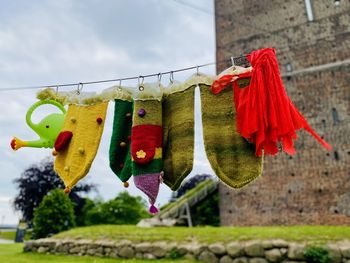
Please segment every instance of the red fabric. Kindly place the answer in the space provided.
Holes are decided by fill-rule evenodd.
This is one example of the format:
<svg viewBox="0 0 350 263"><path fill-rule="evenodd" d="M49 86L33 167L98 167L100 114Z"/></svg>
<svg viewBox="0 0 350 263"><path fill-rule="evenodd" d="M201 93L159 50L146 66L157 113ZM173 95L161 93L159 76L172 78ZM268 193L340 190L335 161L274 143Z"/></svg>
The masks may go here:
<svg viewBox="0 0 350 263"><path fill-rule="evenodd" d="M280 142L285 152L290 155L295 154L295 150L293 142L297 137L295 130L303 128L307 131L327 149L331 151L332 147L326 142L316 133L312 129L309 125L306 120L293 104L285 91L278 67L278 63L275 54L275 50L271 48L267 48L251 52L247 57L253 67L253 71L240 75L239 78L243 78L251 74L250 86L240 89L235 81L233 84L234 92L234 99L236 110L236 124L238 132L245 138L256 144L256 155L261 156L264 149L264 155L275 155L278 151L278 143ZM227 75L213 82L217 82L212 90L214 94L221 91L227 83L228 78Z"/></svg>
<svg viewBox="0 0 350 263"><path fill-rule="evenodd" d="M224 89L231 83L232 83L233 79L233 75L225 75L221 77L213 82L211 86L211 91L213 94L217 94L221 92Z"/></svg>
<svg viewBox="0 0 350 263"><path fill-rule="evenodd" d="M59 152L65 149L69 144L73 135L74 134L70 131L62 131L64 132L60 132L55 142L54 147L57 152Z"/></svg>
<svg viewBox="0 0 350 263"><path fill-rule="evenodd" d="M132 126L131 145L131 153L133 158L136 163L141 164L146 164L150 162L154 157L155 153L155 149L162 146L162 127L158 125L138 125L133 127ZM137 153L142 150L147 154L142 158L138 158Z"/></svg>

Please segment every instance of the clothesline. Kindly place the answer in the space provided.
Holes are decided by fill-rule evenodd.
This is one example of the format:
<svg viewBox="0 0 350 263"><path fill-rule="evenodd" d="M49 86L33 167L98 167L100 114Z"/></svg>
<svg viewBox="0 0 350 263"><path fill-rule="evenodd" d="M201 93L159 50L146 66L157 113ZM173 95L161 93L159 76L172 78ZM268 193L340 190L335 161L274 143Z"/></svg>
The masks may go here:
<svg viewBox="0 0 350 263"><path fill-rule="evenodd" d="M78 86L96 84L103 83L116 82L120 81L119 82L128 80L132 80L141 79L145 78L158 76L160 79L162 75L166 75L169 74L171 78L173 74L174 73L191 70L213 65L216 65L216 62L210 62L212 63L208 63L189 67L162 72L143 75L129 77L121 78L110 79L91 81L76 82L72 83L56 84L42 85L38 85L23 87L5 88L1 88L0 91L6 91L23 90L40 89L50 87L54 87L59 88L63 87Z"/></svg>
<svg viewBox="0 0 350 263"><path fill-rule="evenodd" d="M231 61L232 65L234 62L234 60L239 59L245 56L247 54L242 54L239 56L233 57L233 56L225 60L214 62L197 65L178 69L167 71L149 74L135 76L129 77L109 79L102 80L88 81L69 83L57 84L41 85L37 85L22 87L4 88L0 88L0 92L3 91L27 90L36 89L41 89L49 87L54 87L58 88L65 87L77 86L78 88L84 85L99 84L101 83L118 82L129 80L143 79L145 78L158 76L159 81L163 75L169 74L170 78L173 78L173 74L179 72L197 69L197 74L199 68L215 65L219 63L222 63Z"/></svg>
<svg viewBox="0 0 350 263"><path fill-rule="evenodd" d="M0 92L5 91L29 90L36 89L43 89L49 87L56 87L57 89L63 87L71 87L76 86L81 89L82 85L88 85L101 83L118 82L118 80L120 85L121 81L130 80L141 79L158 76L158 79L161 80L162 75L166 75L169 74L171 80L173 77L173 73L197 69L197 72L199 68L218 64L218 63L229 62L227 58L226 60L198 65L174 70L162 72L137 76L121 78L101 80L70 83L58 84L44 85L30 86L24 87L4 88L0 88ZM306 72L319 71L336 67L350 65L350 59L346 60L324 64L323 65L315 66L310 67L283 74L281 74L282 77L286 77L300 74ZM236 59L244 57L242 55L235 57L231 57L231 64Z"/></svg>

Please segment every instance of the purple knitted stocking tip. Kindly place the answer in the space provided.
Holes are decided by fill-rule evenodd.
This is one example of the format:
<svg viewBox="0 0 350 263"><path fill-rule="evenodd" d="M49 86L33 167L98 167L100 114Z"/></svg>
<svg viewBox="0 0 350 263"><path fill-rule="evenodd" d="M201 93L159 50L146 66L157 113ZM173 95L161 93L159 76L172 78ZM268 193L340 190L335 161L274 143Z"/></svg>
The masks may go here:
<svg viewBox="0 0 350 263"><path fill-rule="evenodd" d="M152 204L149 209L149 212L152 214L156 214L160 211Z"/></svg>

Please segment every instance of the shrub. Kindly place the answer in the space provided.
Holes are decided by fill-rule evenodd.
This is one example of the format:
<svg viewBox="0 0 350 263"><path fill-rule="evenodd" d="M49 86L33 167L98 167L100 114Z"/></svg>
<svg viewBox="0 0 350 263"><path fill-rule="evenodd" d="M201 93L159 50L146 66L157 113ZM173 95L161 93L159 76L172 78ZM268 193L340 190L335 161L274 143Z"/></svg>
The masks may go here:
<svg viewBox="0 0 350 263"><path fill-rule="evenodd" d="M325 248L319 247L307 247L304 252L304 256L306 260L306 262L311 263L327 263L331 261L331 256L330 258L329 253Z"/></svg>
<svg viewBox="0 0 350 263"><path fill-rule="evenodd" d="M33 238L41 238L46 237L71 228L75 226L74 206L73 204L67 195L65 195L62 189L56 189L50 191L43 199L39 206L34 210L33 229Z"/></svg>
<svg viewBox="0 0 350 263"><path fill-rule="evenodd" d="M202 225L220 226L220 222L219 201L219 192L215 191L204 199L191 209L193 222L194 225Z"/></svg>
<svg viewBox="0 0 350 263"><path fill-rule="evenodd" d="M86 225L107 224L136 224L143 218L150 217L146 210L146 205L141 197L134 197L128 194L128 192L120 192L116 198L106 202L97 201L93 206L90 202L88 205L90 206L86 212Z"/></svg>
<svg viewBox="0 0 350 263"><path fill-rule="evenodd" d="M39 205L46 194L51 190L60 188L64 189L64 185L63 182L55 172L53 168L53 162L51 158L47 158L39 163L32 165L28 168L17 178L14 181L17 187L18 191L13 203L16 210L20 211L24 220L31 226L34 214L34 209ZM72 190L69 197L75 205L74 208L77 219L77 224L80 225L79 219L86 200L80 195L83 193L88 193L92 190L97 190L94 184L86 184L79 182Z"/></svg>
<svg viewBox="0 0 350 263"><path fill-rule="evenodd" d="M176 248L173 248L169 253L168 258L171 259L175 260L178 259L182 258L184 255L184 254L179 252Z"/></svg>

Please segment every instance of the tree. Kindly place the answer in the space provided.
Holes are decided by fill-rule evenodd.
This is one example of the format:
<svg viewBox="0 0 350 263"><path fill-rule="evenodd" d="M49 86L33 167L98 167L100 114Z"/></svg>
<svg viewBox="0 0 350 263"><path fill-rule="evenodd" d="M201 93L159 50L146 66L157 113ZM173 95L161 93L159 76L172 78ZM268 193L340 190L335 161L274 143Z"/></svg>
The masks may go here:
<svg viewBox="0 0 350 263"><path fill-rule="evenodd" d="M220 225L219 206L219 193L217 190L215 191L209 195L192 209L191 212L192 217L194 226L195 225L205 225L218 226Z"/></svg>
<svg viewBox="0 0 350 263"><path fill-rule="evenodd" d="M215 191L209 195L203 200L197 204L193 207L191 207L191 214L193 221L193 225L207 225L218 226L220 225L219 200L219 191ZM201 175L197 175L185 181L176 192L174 192L172 196L171 201L175 201L179 198L185 194L190 190L194 188L200 183L206 180L211 180L211 175L203 174Z"/></svg>
<svg viewBox="0 0 350 263"><path fill-rule="evenodd" d="M85 225L108 224L136 224L143 218L149 217L149 215L146 211L146 204L141 197L134 197L128 194L128 192L120 192L116 198L104 203L100 201L96 202L92 208L90 203L86 203L90 208L86 213L86 218Z"/></svg>
<svg viewBox="0 0 350 263"><path fill-rule="evenodd" d="M213 176L206 174L202 174L200 175L196 175L191 178L190 178L183 183L175 193L174 191L171 198L172 200L170 201L173 201L179 198L185 194L188 191L192 189L198 185L200 183L211 178Z"/></svg>
<svg viewBox="0 0 350 263"><path fill-rule="evenodd" d="M72 202L68 197L63 191L59 189L55 189L50 191L43 199L39 206L34 210L33 229L33 238L41 238L49 236L71 228L75 226L74 206Z"/></svg>
<svg viewBox="0 0 350 263"><path fill-rule="evenodd" d="M37 164L34 164L24 171L19 178L14 180L14 183L18 185L19 192L15 198L14 203L14 208L22 212L23 219L29 224L32 222L34 209L39 205L43 198L50 190L58 188L64 189L64 184L53 169L53 163L51 159L47 158ZM85 203L85 199L81 197L78 193L87 193L96 188L93 184L84 184L80 183L75 187L73 188L69 196L74 204L75 213L78 218L81 213Z"/></svg>

